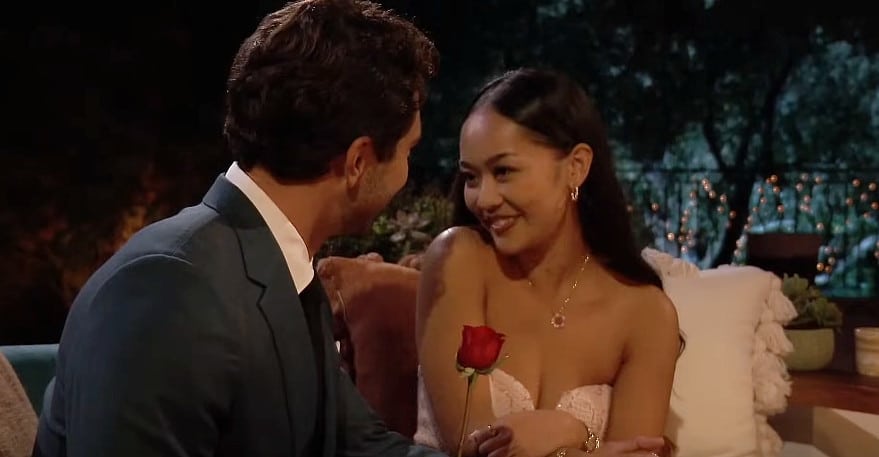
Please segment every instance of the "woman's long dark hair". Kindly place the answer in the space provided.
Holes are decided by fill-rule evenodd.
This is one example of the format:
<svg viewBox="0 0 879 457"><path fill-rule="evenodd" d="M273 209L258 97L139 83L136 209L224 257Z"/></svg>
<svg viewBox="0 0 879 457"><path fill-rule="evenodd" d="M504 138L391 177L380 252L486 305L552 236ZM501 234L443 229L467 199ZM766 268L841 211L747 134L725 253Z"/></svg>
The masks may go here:
<svg viewBox="0 0 879 457"><path fill-rule="evenodd" d="M519 69L508 73L490 82L479 91L467 115L487 105L500 114L536 134L548 145L568 155L577 144L584 143L592 147L593 157L589 173L579 190L578 209L582 235L597 259L601 259L608 268L635 283L654 285L662 289L661 278L642 258L634 237L625 197L616 175L603 120L586 92L571 78L553 71L533 69ZM460 174L455 180L452 192L453 210L453 225L460 226L478 225L478 221L465 205L463 180Z"/></svg>

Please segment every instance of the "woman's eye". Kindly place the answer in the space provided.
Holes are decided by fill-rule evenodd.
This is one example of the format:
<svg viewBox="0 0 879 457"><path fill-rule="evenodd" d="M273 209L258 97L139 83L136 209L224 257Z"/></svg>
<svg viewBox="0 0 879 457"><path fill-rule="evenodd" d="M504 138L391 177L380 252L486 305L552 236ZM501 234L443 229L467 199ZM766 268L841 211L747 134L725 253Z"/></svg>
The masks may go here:
<svg viewBox="0 0 879 457"><path fill-rule="evenodd" d="M514 171L512 168L508 167L497 167L494 169L494 173L497 178L504 178L509 177L510 174Z"/></svg>

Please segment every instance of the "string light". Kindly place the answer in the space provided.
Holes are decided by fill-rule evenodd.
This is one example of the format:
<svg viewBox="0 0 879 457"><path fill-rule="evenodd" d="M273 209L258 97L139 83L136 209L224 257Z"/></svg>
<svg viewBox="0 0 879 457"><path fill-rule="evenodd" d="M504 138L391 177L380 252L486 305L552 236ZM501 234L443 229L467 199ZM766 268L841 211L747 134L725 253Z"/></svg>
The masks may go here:
<svg viewBox="0 0 879 457"><path fill-rule="evenodd" d="M840 187L835 180L828 185L826 177L820 173L797 173L792 181L785 181L781 174L773 173L753 187L755 197L743 225L743 231L735 242L733 262L742 262L746 255L747 235L755 229L801 233L820 233L832 237L852 233L853 226L869 220L879 220L879 184L874 180L863 180L857 176ZM692 175L688 184L669 191L682 197L680 201L668 200L663 204L658 201L649 202L649 209L657 227L662 226L667 248L675 249L682 256L692 256L708 230L730 230L739 214L730 207L729 196L724 189L716 187L709 176ZM829 276L839 264L840 253L830 246L825 246L817 258L816 271ZM842 202L849 211L841 211L839 206L833 207L831 201ZM879 241L871 257L879 258ZM631 205L626 208L631 212L635 210Z"/></svg>

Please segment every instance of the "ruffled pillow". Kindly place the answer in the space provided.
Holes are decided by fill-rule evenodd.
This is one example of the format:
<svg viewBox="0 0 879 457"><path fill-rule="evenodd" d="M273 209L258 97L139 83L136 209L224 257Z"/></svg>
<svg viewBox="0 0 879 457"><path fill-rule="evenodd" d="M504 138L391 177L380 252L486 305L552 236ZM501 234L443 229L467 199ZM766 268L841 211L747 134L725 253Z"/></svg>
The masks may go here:
<svg viewBox="0 0 879 457"><path fill-rule="evenodd" d="M661 275L666 293L676 306L681 329L687 344L676 369L667 433L679 446L678 457L712 456L717 457L740 457L758 455L765 457L777 457L781 451L783 441L767 421L768 416L784 412L792 387L782 358L793 349L783 330L783 326L797 315L794 307L781 291L781 280L773 274L750 266L726 266L702 271L694 264L653 249L645 249L641 256Z"/></svg>

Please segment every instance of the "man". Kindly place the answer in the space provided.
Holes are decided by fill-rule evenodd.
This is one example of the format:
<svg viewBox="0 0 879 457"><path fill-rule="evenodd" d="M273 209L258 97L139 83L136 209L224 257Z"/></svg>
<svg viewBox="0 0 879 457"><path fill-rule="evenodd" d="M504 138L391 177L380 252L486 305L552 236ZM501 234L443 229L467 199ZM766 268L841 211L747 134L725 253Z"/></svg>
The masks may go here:
<svg viewBox="0 0 879 457"><path fill-rule="evenodd" d="M407 158L420 137L420 109L426 97L426 83L436 72L437 50L414 26L373 4L354 0L307 0L288 5L265 18L235 56L227 86L226 144L236 160L198 205L143 229L89 279L73 304L61 341L53 393L41 418L34 455L81 457L128 456L321 456L439 455L389 431L367 406L338 365L326 297L312 270L312 256L329 236L362 232L405 183L408 172ZM473 437L480 452L505 453L511 439L509 432L479 431Z"/></svg>

